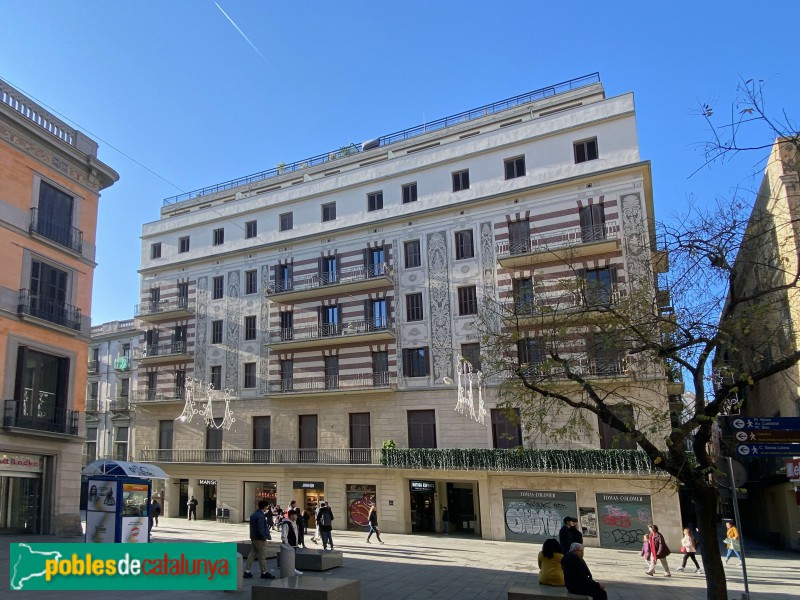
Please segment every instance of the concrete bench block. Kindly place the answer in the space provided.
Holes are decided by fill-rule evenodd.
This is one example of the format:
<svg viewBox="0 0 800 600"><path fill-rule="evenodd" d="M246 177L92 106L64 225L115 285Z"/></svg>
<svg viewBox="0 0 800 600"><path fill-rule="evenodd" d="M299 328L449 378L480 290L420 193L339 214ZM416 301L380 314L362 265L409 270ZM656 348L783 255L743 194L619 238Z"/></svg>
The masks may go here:
<svg viewBox="0 0 800 600"><path fill-rule="evenodd" d="M343 553L338 551L328 551L313 549L309 549L297 548L295 558L295 568L301 571L324 571L343 566Z"/></svg>
<svg viewBox="0 0 800 600"><path fill-rule="evenodd" d="M576 599L586 600L588 596L569 593L565 587L557 587L545 585L539 585L538 580L530 584L515 584L508 590L508 600L543 600Z"/></svg>
<svg viewBox="0 0 800 600"><path fill-rule="evenodd" d="M268 580L252 586L252 600L360 600L360 581L356 580L325 577L290 577L281 579Z"/></svg>
<svg viewBox="0 0 800 600"><path fill-rule="evenodd" d="M268 540L266 546L266 559L276 558L281 543ZM237 551L243 556L246 561L252 547L251 542L247 541L245 542L237 542Z"/></svg>

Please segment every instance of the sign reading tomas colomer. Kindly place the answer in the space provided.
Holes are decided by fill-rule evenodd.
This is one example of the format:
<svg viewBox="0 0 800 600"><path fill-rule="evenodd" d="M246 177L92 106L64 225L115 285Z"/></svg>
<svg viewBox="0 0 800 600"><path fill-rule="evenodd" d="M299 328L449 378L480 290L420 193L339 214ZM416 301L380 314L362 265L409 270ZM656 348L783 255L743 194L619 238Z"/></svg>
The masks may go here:
<svg viewBox="0 0 800 600"><path fill-rule="evenodd" d="M236 545L220 543L96 544L71 543L10 543L10 588L14 590L235 590L237 585Z"/></svg>

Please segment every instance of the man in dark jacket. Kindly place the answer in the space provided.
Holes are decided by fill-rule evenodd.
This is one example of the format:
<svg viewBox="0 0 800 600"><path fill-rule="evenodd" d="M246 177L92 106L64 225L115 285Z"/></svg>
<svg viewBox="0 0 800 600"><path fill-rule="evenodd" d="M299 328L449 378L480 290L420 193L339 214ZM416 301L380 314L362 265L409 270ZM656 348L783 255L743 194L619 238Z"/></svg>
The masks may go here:
<svg viewBox="0 0 800 600"><path fill-rule="evenodd" d="M271 539L265 514L268 509L268 503L265 499L258 502L258 509L251 514L250 519L250 536L252 547L250 552L247 558L243 575L244 578L252 578L251 568L254 560L257 559L261 570L261 579L274 579L275 577L268 572L266 562L266 540Z"/></svg>
<svg viewBox="0 0 800 600"><path fill-rule="evenodd" d="M330 544L330 549L334 551L334 544L331 536L332 526L332 522L334 518L332 511L326 502L322 501L316 517L318 523L324 549L327 549L328 544Z"/></svg>
<svg viewBox="0 0 800 600"><path fill-rule="evenodd" d="M571 545L575 543L583 544L583 536L581 531L577 527L577 520L573 517L568 517L564 518L562 527L559 532L559 540L563 553L565 556L569 553Z"/></svg>
<svg viewBox="0 0 800 600"><path fill-rule="evenodd" d="M589 596L595 600L607 600L608 597L604 585L593 580L591 573L583 558L584 552L584 548L582 544L578 543L573 543L569 551L562 559L562 567L564 574L564 579L567 590L571 593Z"/></svg>

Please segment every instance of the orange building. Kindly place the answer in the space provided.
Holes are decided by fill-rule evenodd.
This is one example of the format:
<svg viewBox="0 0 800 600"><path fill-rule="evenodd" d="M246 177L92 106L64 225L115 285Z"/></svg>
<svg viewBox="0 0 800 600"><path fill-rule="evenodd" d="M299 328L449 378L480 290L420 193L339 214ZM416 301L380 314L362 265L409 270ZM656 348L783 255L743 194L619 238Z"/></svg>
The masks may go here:
<svg viewBox="0 0 800 600"><path fill-rule="evenodd" d="M0 388L2 392L2 428L0 432L0 533L19 532L50 534L81 533L79 510L81 457L84 439L84 411L86 376L99 193L117 181L118 173L97 159L97 143L69 126L0 79L0 278Z"/></svg>

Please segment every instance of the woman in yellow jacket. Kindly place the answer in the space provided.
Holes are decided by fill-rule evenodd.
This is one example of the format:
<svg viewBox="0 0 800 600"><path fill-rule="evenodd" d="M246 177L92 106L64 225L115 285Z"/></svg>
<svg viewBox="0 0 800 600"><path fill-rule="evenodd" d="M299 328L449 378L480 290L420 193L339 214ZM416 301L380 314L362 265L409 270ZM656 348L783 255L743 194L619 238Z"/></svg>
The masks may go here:
<svg viewBox="0 0 800 600"><path fill-rule="evenodd" d="M738 531L734 524L730 521L726 521L725 525L727 529L725 543L727 547L726 563L728 563L732 554L735 554L740 563L737 564L741 565L741 557L739 553L740 548L740 544Z"/></svg>
<svg viewBox="0 0 800 600"><path fill-rule="evenodd" d="M539 584L553 586L565 586L564 577L561 561L563 557L560 544L556 539L546 539L538 556L538 563L540 571L539 576Z"/></svg>

